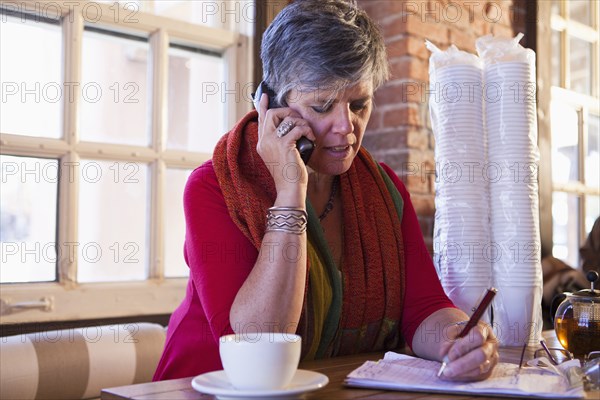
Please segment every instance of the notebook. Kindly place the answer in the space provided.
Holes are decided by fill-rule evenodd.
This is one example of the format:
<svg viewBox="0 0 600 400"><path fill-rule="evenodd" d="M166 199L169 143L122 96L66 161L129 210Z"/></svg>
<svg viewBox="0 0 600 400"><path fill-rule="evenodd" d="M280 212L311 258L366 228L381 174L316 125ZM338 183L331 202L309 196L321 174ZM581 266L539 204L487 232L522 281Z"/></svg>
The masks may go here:
<svg viewBox="0 0 600 400"><path fill-rule="evenodd" d="M346 386L417 392L439 392L457 394L473 394L491 396L514 397L532 397L547 398L551 397L572 398L584 398L585 394L579 368L579 360L574 360L563 363L555 367L547 360L547 365L539 358L537 364L543 366L525 366L519 370L519 365L504 363L499 363L495 368L491 376L484 381L464 383L444 381L436 376L441 364L438 362L426 360L392 352L387 352L382 360L366 362L347 376L345 382Z"/></svg>

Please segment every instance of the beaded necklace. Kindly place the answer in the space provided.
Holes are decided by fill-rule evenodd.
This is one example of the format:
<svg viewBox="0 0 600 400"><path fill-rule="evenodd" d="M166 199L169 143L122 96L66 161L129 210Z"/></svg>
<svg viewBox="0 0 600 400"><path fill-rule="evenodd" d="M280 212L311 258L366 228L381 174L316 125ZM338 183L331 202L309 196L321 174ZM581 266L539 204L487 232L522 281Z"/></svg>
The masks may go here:
<svg viewBox="0 0 600 400"><path fill-rule="evenodd" d="M333 180L331 189L331 193L324 210L318 218L321 221L328 215L333 208L334 206L334 201L336 193L338 188L339 182L339 176L335 176Z"/></svg>

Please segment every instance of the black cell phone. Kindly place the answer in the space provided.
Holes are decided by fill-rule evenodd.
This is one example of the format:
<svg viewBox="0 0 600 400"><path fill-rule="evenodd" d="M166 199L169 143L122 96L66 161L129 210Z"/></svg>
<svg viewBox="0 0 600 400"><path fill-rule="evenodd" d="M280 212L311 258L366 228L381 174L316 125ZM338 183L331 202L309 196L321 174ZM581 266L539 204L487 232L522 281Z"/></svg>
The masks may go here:
<svg viewBox="0 0 600 400"><path fill-rule="evenodd" d="M267 94L269 101L269 108L280 108L281 106L276 100L276 95L274 91L263 81L258 85L255 95L254 93L254 100L255 108L258 108L258 104L263 93ZM306 137L302 137L296 142L296 146L304 163L307 164L311 156L314 149L314 143Z"/></svg>

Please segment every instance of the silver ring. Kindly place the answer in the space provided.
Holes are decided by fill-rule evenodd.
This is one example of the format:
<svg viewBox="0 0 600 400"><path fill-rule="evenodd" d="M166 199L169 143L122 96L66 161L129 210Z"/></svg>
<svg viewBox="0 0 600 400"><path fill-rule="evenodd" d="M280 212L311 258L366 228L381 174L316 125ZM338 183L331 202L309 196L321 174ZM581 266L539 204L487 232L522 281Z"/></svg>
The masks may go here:
<svg viewBox="0 0 600 400"><path fill-rule="evenodd" d="M291 121L284 121L284 122L280 124L276 130L276 135L280 138L286 135L294 128L295 124Z"/></svg>

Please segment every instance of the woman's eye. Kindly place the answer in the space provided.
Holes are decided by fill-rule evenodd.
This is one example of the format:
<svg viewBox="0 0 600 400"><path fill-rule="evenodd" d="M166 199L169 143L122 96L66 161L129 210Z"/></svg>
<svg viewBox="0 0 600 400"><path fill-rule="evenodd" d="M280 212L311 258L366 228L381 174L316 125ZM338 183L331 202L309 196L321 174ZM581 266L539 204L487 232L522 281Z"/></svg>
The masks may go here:
<svg viewBox="0 0 600 400"><path fill-rule="evenodd" d="M322 106L312 106L312 108L315 112L320 113L324 113L328 112L331 108L331 105L324 105Z"/></svg>
<svg viewBox="0 0 600 400"><path fill-rule="evenodd" d="M352 111L356 112L364 109L367 107L367 103L365 102L359 102L357 103L351 103L350 107Z"/></svg>

